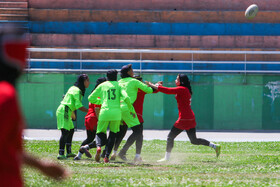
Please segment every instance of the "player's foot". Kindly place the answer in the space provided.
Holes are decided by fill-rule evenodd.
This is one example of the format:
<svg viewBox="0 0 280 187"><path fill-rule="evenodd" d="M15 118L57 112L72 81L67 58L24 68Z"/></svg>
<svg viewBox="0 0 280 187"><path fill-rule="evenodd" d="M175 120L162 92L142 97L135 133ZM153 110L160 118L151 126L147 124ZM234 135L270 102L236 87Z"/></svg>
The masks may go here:
<svg viewBox="0 0 280 187"><path fill-rule="evenodd" d="M143 161L141 157L135 157L134 159L134 163L137 164L141 164Z"/></svg>
<svg viewBox="0 0 280 187"><path fill-rule="evenodd" d="M97 147L95 158L95 161L98 162L100 161L101 149L101 147Z"/></svg>
<svg viewBox="0 0 280 187"><path fill-rule="evenodd" d="M75 157L77 155L73 153L67 153L66 156L67 158L71 157Z"/></svg>
<svg viewBox="0 0 280 187"><path fill-rule="evenodd" d="M156 161L158 162L167 162L171 159L166 159L165 157L159 160Z"/></svg>
<svg viewBox="0 0 280 187"><path fill-rule="evenodd" d="M75 158L74 156L74 160L81 160L81 157L76 156Z"/></svg>
<svg viewBox="0 0 280 187"><path fill-rule="evenodd" d="M111 156L110 160L115 160L117 156L117 153L113 153Z"/></svg>
<svg viewBox="0 0 280 187"><path fill-rule="evenodd" d="M120 151L118 155L118 157L122 159L123 161L127 161L126 155L122 152Z"/></svg>
<svg viewBox="0 0 280 187"><path fill-rule="evenodd" d="M215 147L216 155L217 159L218 158L220 154L221 150L221 145L217 144L216 145L216 149Z"/></svg>
<svg viewBox="0 0 280 187"><path fill-rule="evenodd" d="M105 156L104 159L104 163L109 163L109 158Z"/></svg>
<svg viewBox="0 0 280 187"><path fill-rule="evenodd" d="M58 154L57 159L62 160L66 159L68 158L64 155L59 155Z"/></svg>
<svg viewBox="0 0 280 187"><path fill-rule="evenodd" d="M82 153L86 153L85 154L88 158L92 158L92 156L88 149L84 146L81 146L80 150L78 150Z"/></svg>

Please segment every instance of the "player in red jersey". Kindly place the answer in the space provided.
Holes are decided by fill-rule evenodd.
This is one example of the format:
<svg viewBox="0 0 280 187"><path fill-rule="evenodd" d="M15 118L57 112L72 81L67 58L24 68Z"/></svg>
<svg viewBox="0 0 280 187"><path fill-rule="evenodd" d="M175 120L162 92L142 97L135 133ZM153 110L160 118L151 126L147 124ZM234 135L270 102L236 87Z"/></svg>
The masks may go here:
<svg viewBox="0 0 280 187"><path fill-rule="evenodd" d="M191 101L192 89L187 75L183 74L179 74L176 79L175 83L177 87L170 88L164 87L161 85L155 85L149 82L148 84L152 87L160 92L167 94L175 94L175 99L176 97L179 113L179 117L173 126L168 136L167 141L166 153L164 158L158 161L160 162L170 160L170 155L174 144L174 140L181 132L185 130L192 144L210 146L216 150L216 156L218 157L220 153L221 145L212 143L207 140L196 137L196 123L195 116L191 108Z"/></svg>
<svg viewBox="0 0 280 187"><path fill-rule="evenodd" d="M87 138L82 142L81 147L92 142L94 139L96 135L96 131L97 127L98 117L101 106L102 105L99 105L93 104L89 102L89 107L88 112L85 117L85 125L87 134ZM101 77L96 80L96 84L94 89L91 91L93 92L96 87L100 84L106 81L106 77ZM82 155L84 152L81 150L80 149L77 155L74 159L75 160L80 160Z"/></svg>
<svg viewBox="0 0 280 187"><path fill-rule="evenodd" d="M67 172L60 166L54 163L43 161L32 156L24 151L22 138L25 125L18 101L17 92L15 88L16 82L26 65L26 57L28 42L25 38L22 30L16 27L8 25L3 27L3 24L0 28L0 125L1 129L0 134L0 180L1 186L15 186L19 187L24 186L21 174L22 163L38 169L47 176L57 179L67 176Z"/></svg>

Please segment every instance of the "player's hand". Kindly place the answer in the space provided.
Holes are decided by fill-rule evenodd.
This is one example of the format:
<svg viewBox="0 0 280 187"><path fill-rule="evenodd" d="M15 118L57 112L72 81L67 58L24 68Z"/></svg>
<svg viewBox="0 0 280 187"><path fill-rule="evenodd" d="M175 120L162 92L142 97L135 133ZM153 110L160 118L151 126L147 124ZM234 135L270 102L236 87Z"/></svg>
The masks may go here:
<svg viewBox="0 0 280 187"><path fill-rule="evenodd" d="M47 176L57 180L62 180L70 176L70 174L68 170L67 170L63 167L58 164L46 161L45 161L42 168L41 167L41 172L45 174Z"/></svg>

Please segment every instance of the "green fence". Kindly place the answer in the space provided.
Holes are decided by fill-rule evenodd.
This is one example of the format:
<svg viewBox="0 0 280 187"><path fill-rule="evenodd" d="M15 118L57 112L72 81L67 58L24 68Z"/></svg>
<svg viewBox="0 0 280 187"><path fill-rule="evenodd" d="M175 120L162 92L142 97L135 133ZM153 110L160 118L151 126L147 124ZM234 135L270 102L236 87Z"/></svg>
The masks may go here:
<svg viewBox="0 0 280 187"><path fill-rule="evenodd" d="M251 75L237 74L188 74L191 80L193 90L192 105L193 110L196 116L197 124L197 129L214 130L280 130L280 81L278 75L265 75L255 74ZM27 128L56 128L56 110L59 104L62 99L62 95L66 93L68 89L76 80L78 74L48 73L29 73L22 76L18 85L19 95L27 123ZM178 115L177 104L174 95L167 95L160 93L155 94L149 94L145 97L143 117L144 117L144 129L170 129L177 119ZM163 81L165 86L170 87L175 86L176 74L164 73L159 74L143 74L144 79L152 82ZM83 101L84 106L88 106L87 98L95 84L96 79L106 74L89 74L91 85L86 91ZM84 130L84 119L85 113L78 111L78 116L77 127Z"/></svg>

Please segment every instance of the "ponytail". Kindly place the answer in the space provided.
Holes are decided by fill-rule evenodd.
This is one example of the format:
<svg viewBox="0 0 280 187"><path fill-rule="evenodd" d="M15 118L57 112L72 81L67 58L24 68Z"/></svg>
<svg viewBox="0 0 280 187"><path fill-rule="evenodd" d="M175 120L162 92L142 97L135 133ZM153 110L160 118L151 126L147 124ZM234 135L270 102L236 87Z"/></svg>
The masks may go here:
<svg viewBox="0 0 280 187"><path fill-rule="evenodd" d="M184 86L184 87L188 88L189 91L192 96L192 90L188 76L184 74L179 74L180 84L180 86Z"/></svg>

